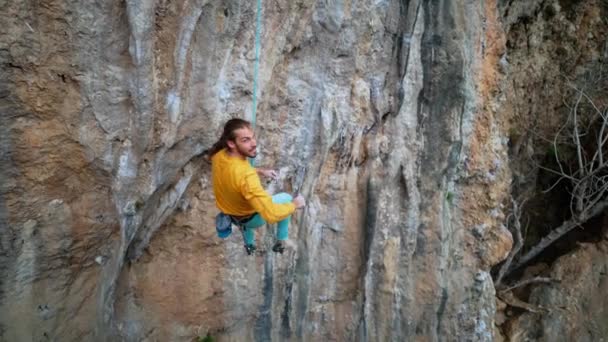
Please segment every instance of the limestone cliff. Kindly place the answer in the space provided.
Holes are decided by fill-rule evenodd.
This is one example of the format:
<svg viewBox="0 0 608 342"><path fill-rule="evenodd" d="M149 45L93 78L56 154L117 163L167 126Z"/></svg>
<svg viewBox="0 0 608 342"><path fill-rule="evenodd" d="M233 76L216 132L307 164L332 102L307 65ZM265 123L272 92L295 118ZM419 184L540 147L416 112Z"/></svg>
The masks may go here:
<svg viewBox="0 0 608 342"><path fill-rule="evenodd" d="M508 86L514 77L526 71L509 56L519 56L520 46L508 43L522 19L542 9L565 1L507 1L285 0L263 1L256 133L259 139L258 165L279 168L281 180L267 185L271 191L302 191L309 205L295 215L289 232L298 247L280 256L270 252L248 258L236 233L224 242L214 235L215 208L204 151L216 141L224 121L231 117L251 118L256 1L161 0L91 1L59 0L51 2L1 1L0 68L0 159L0 340L23 341L35 340L186 341L208 334L221 340L363 340L493 340L495 300L490 268L505 258L513 242L504 224L513 175L509 162L509 130L519 116ZM273 244L271 226L257 233L262 250ZM601 51L600 38L588 51Z"/></svg>

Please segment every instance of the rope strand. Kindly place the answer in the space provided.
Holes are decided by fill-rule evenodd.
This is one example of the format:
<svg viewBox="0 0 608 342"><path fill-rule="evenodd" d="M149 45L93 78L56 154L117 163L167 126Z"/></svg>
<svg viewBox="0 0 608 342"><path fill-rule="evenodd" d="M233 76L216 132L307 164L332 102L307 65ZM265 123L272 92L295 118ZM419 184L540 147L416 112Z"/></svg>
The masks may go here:
<svg viewBox="0 0 608 342"><path fill-rule="evenodd" d="M254 66L253 89L252 114L251 122L254 129L256 125L257 96L258 78L259 68L260 46L261 16L261 0L257 0L257 13L256 20L255 43L255 57Z"/></svg>
<svg viewBox="0 0 608 342"><path fill-rule="evenodd" d="M259 67L260 47L261 43L260 41L261 21L261 12L262 8L261 4L261 0L257 0L256 22L255 39L255 59L254 64L253 87L252 114L251 123L254 130L256 125L257 96L258 79ZM255 166L254 159L249 159L251 166Z"/></svg>

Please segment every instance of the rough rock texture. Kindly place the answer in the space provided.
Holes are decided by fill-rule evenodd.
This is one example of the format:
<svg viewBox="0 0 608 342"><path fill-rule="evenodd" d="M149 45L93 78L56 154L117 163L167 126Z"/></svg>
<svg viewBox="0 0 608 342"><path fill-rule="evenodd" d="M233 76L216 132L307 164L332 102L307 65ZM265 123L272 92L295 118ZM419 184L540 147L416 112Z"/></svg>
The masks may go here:
<svg viewBox="0 0 608 342"><path fill-rule="evenodd" d="M260 149L258 165L280 168L282 180L268 185L272 191L302 191L310 205L294 217L290 234L298 248L279 257L271 253L247 258L237 235L224 242L215 237L213 222L216 211L209 183L209 166L202 154L215 140L224 121L232 116L251 117L255 1L137 0L96 2L67 0L49 1L1 1L0 68L0 159L0 340L185 340L209 333L222 340L492 340L495 303L489 268L503 259L511 247L511 237L502 224L511 178L507 150L510 114L498 110L504 101L498 95L506 50L504 7L493 1L361 1L333 0L263 1L257 130ZM272 228L258 233L261 248L272 244Z"/></svg>
<svg viewBox="0 0 608 342"><path fill-rule="evenodd" d="M608 312L607 308L608 304L605 294L608 290L608 240L600 243L583 245L577 251L562 257L556 261L548 275L559 282L534 288L530 296L529 302L540 308L542 313L526 313L519 316L507 325L506 333L512 341L527 341L531 340L542 341L602 341L608 337Z"/></svg>

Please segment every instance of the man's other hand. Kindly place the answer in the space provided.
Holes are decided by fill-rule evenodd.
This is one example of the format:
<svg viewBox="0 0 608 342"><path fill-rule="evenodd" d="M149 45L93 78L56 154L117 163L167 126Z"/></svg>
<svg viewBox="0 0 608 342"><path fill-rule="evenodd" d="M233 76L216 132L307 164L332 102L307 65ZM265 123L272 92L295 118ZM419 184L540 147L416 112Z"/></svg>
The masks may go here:
<svg viewBox="0 0 608 342"><path fill-rule="evenodd" d="M304 197L300 194L293 199L293 202L297 210L298 209L303 208L306 204Z"/></svg>
<svg viewBox="0 0 608 342"><path fill-rule="evenodd" d="M260 175L273 180L277 180L279 175L277 171L272 169L263 169L259 168L261 169L256 169L257 173Z"/></svg>

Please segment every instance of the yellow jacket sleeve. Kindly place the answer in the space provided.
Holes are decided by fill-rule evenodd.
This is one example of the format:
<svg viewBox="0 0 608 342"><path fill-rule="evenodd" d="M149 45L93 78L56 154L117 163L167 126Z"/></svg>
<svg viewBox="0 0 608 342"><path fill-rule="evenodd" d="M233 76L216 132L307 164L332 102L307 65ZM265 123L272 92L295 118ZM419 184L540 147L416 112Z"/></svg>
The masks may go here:
<svg viewBox="0 0 608 342"><path fill-rule="evenodd" d="M262 217L267 223L275 223L286 218L295 211L295 205L292 203L278 204L272 202L272 197L265 191L261 185L260 180L254 169L243 178L241 190L244 197L251 205Z"/></svg>

